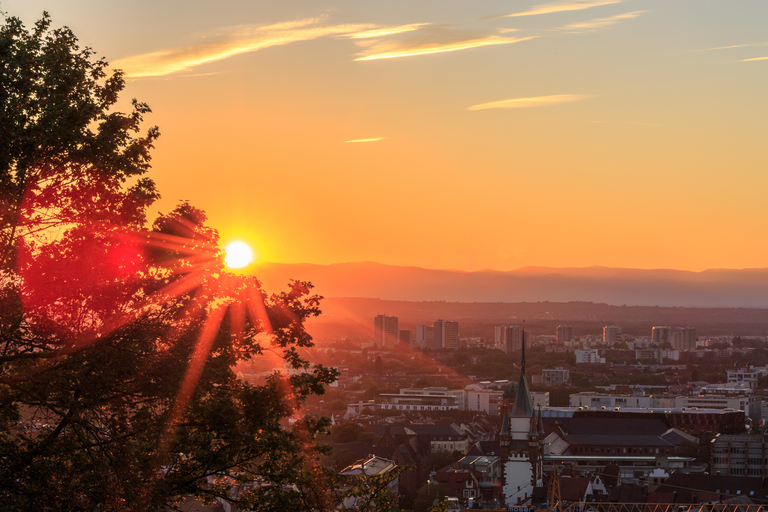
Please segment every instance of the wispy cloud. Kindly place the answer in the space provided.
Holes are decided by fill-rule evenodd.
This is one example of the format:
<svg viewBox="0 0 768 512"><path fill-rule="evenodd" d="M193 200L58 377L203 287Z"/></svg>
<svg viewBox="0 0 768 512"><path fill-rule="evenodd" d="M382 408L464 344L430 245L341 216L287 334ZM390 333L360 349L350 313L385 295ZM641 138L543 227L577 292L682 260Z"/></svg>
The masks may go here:
<svg viewBox="0 0 768 512"><path fill-rule="evenodd" d="M563 94L565 95L553 95L522 98L516 98L491 102L479 104L468 107L468 110L478 110L508 108L529 108L578 101L591 97L588 95Z"/></svg>
<svg viewBox="0 0 768 512"><path fill-rule="evenodd" d="M428 23L414 23L400 26L379 28L363 31L351 34L347 37L354 39L376 38L399 34L418 30L423 27L429 25Z"/></svg>
<svg viewBox="0 0 768 512"><path fill-rule="evenodd" d="M557 30L569 32L586 32L606 28L624 21L635 18L647 11L635 11L633 12L625 13L609 17L590 20L582 22L573 23L559 28Z"/></svg>
<svg viewBox="0 0 768 512"><path fill-rule="evenodd" d="M505 15L502 17L512 17L529 16L587 9L589 8L620 3L625 0L572 0L574 1L559 2L535 6L525 11Z"/></svg>
<svg viewBox="0 0 768 512"><path fill-rule="evenodd" d="M344 143L359 143L372 142L376 142L380 141L384 139L383 137L379 137L377 138L371 138L357 139L344 141Z"/></svg>
<svg viewBox="0 0 768 512"><path fill-rule="evenodd" d="M708 51L719 50L723 50L740 48L755 47L763 47L768 46L768 43L752 43L748 44L743 44L724 46L709 48L704 49Z"/></svg>
<svg viewBox="0 0 768 512"><path fill-rule="evenodd" d="M243 25L224 28L205 36L199 43L120 59L112 64L115 68L123 69L129 78L159 77L190 70L201 65L276 46L325 37L347 38L354 40L356 45L364 49L355 60L375 60L455 51L492 45L509 44L532 38L514 38L500 35L496 32L471 33L431 26L428 22L386 27L369 24L351 24L327 25L322 18L307 19L268 25Z"/></svg>
<svg viewBox="0 0 768 512"><path fill-rule="evenodd" d="M375 29L375 25L363 24L322 25L319 18L308 19L270 25L245 25L229 27L210 35L197 44L123 58L113 63L114 67L125 71L129 78L162 76L191 69L197 66L229 58L234 56L267 48L302 41L306 41L328 36L350 36Z"/></svg>
<svg viewBox="0 0 768 512"><path fill-rule="evenodd" d="M514 43L535 38L534 36L521 38L515 38L491 36L481 38L440 44L427 44L419 46L409 46L394 48L392 44L377 45L355 60L361 61L396 58L457 51L493 45L508 44Z"/></svg>
<svg viewBox="0 0 768 512"><path fill-rule="evenodd" d="M764 57L758 57L754 58L742 59L742 62L746 62L759 61L768 60L768 56Z"/></svg>

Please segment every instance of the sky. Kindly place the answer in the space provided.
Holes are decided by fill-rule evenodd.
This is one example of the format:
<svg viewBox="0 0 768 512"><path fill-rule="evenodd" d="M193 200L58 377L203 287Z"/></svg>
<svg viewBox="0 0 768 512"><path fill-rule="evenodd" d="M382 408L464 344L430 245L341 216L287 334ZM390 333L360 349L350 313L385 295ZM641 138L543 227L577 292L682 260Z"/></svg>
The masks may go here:
<svg viewBox="0 0 768 512"><path fill-rule="evenodd" d="M757 0L573 0L274 1L231 0L207 1L0 0L0 9L31 24L46 10L56 26L68 25L82 42L128 74L123 106L135 97L153 109L146 123L161 128L150 170L163 196L153 214L169 211L182 199L204 209L225 243L238 239L250 244L260 261L325 264L362 261L433 268L510 270L525 266L670 268L687 269L767 267L768 173L768 2Z"/></svg>

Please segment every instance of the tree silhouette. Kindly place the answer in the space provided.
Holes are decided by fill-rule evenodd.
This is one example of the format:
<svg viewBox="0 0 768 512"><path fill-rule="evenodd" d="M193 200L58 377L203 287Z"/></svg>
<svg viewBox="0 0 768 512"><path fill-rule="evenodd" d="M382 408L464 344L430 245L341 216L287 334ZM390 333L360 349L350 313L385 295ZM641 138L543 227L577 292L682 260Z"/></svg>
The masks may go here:
<svg viewBox="0 0 768 512"><path fill-rule="evenodd" d="M0 31L0 322L0 499L5 510L166 510L190 494L204 501L241 496L243 505L258 499L259 510L281 510L285 495L309 509L326 508L327 492L314 456L319 450L313 436L329 427L327 420L301 416L301 402L335 379L336 370L309 366L296 350L313 344L303 322L319 313L319 297L311 294L311 284L295 280L284 292L268 295L255 277L230 275L223 270L217 232L205 225L205 213L184 202L146 229L146 210L158 196L153 182L146 175L157 128L138 136L147 105L134 101L131 113L112 112L124 84L121 72L107 73L107 63L95 58L90 48L81 49L69 28L52 29L47 14L29 30L14 17L6 17ZM276 369L290 368L292 373L276 372L260 383L239 381L232 369L236 363L257 357L274 359Z"/></svg>

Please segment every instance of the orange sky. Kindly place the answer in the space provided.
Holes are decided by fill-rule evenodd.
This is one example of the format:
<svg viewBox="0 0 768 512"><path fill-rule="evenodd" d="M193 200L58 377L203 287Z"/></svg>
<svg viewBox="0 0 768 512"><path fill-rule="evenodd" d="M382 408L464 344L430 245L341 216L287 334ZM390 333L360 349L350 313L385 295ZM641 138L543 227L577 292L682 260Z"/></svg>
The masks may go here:
<svg viewBox="0 0 768 512"><path fill-rule="evenodd" d="M82 41L132 76L124 96L148 102L162 134L154 152L152 175L164 196L157 210L168 211L181 199L203 208L226 242L236 238L249 242L264 261L330 263L363 260L437 268L508 270L527 265L701 269L765 267L768 239L765 234L767 181L768 85L768 4L762 0L601 0L449 2L271 1L184 2L183 8L156 1L100 2L93 0L3 0L2 9L30 23L48 9L56 26L69 25Z"/></svg>

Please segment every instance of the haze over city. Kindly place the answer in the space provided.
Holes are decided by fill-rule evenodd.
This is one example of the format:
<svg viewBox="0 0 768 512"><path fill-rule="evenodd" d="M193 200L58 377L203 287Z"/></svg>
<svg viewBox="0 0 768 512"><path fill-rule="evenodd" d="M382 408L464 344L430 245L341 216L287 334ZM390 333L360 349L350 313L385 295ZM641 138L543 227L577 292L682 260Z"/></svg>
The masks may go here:
<svg viewBox="0 0 768 512"><path fill-rule="evenodd" d="M47 9L57 26L66 25L114 67L124 69L129 80L122 105L135 96L153 109L147 120L162 129L152 157L153 175L163 196L154 212L168 212L181 198L204 210L225 243L237 239L250 243L258 261L325 264L360 261L431 268L512 270L523 266L665 268L688 270L763 267L768 240L764 235L766 181L764 147L768 110L764 92L768 71L768 40L764 31L768 4L759 1L681 0L629 0L444 2L189 2L183 3L13 0L2 2L3 10L31 24Z"/></svg>

